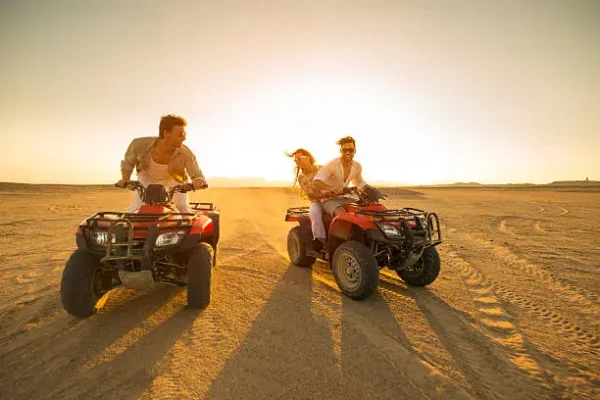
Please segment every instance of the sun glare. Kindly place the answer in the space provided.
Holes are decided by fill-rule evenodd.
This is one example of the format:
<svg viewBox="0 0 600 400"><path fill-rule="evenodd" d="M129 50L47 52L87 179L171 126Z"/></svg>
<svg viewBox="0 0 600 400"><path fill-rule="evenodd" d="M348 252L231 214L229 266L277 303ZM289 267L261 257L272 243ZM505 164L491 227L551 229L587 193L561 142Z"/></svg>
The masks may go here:
<svg viewBox="0 0 600 400"><path fill-rule="evenodd" d="M432 183L443 174L442 163L445 157L436 128L424 116L417 103L407 101L396 94L388 92L383 85L362 80L358 77L340 77L330 75L309 77L302 79L281 79L246 92L231 106L227 122L214 128L219 130L221 137L210 137L210 147L227 149L227 163L215 153L203 152L202 158L206 163L207 174L232 177L256 176L269 180L291 180L293 164L290 159L284 156L284 151L291 151L301 147L310 151L321 164L339 156L339 149L335 143L341 136L352 135L357 141L357 160L363 164L365 179L411 183ZM188 145L200 149L208 132L189 135ZM421 146L427 147L427 154L422 154Z"/></svg>

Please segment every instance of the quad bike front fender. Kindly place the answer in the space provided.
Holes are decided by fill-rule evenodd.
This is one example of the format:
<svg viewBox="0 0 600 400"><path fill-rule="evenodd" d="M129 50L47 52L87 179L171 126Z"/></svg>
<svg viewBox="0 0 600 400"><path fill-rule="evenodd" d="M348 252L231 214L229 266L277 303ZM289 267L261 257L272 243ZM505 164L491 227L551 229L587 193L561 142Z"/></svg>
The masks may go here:
<svg viewBox="0 0 600 400"><path fill-rule="evenodd" d="M347 241L353 240L364 243L367 232L371 225L367 226L366 221L358 217L350 215L350 216L342 214L334 218L329 228L328 249L330 257L331 259L338 246ZM360 224L355 223L357 219L362 223Z"/></svg>
<svg viewBox="0 0 600 400"><path fill-rule="evenodd" d="M351 216L340 215L333 219L329 229L329 236L338 238L344 241L353 240L363 241L364 236L367 230L373 225L363 219Z"/></svg>
<svg viewBox="0 0 600 400"><path fill-rule="evenodd" d="M214 231L214 226L212 220L205 215L201 214L197 216L197 217L193 224L193 225L189 233L190 235L197 234L201 234L202 236L207 235L212 235Z"/></svg>

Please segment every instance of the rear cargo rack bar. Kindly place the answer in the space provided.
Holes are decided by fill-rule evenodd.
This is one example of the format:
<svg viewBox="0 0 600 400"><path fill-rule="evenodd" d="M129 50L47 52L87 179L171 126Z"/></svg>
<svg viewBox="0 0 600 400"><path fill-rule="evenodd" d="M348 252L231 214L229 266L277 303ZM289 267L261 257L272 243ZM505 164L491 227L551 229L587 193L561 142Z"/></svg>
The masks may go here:
<svg viewBox="0 0 600 400"><path fill-rule="evenodd" d="M216 207L213 203L199 202L190 202L189 204L192 208L194 210L202 210L211 211L216 209Z"/></svg>

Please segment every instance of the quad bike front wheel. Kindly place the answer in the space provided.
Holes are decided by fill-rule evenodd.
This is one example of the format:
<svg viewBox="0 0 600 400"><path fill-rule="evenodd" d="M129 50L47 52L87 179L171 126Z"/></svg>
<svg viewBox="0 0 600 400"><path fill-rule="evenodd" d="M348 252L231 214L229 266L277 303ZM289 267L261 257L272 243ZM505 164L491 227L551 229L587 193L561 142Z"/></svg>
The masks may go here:
<svg viewBox="0 0 600 400"><path fill-rule="evenodd" d="M83 318L87 317L96 313L99 300L103 298L108 292L112 278L102 273L100 267L101 265L99 257L84 250L76 249L72 254L67 262L62 276L61 285L61 301L65 310L76 317Z"/></svg>
<svg viewBox="0 0 600 400"><path fill-rule="evenodd" d="M307 267L312 266L316 262L316 258L307 256L306 252L307 250L306 245L302 239L301 230L300 226L295 226L297 227L292 228L288 234L287 241L287 247L288 255L292 264L298 266Z"/></svg>
<svg viewBox="0 0 600 400"><path fill-rule="evenodd" d="M415 286L425 286L430 284L436 279L439 274L441 266L440 258L436 248L434 247L430 247L425 249L420 259L415 264L408 268L400 271L396 271L400 278L410 285Z"/></svg>
<svg viewBox="0 0 600 400"><path fill-rule="evenodd" d="M187 300L188 306L193 308L204 309L210 304L211 294L211 279L212 273L213 251L212 247L208 243L201 242L192 250L187 264L188 268L188 275Z"/></svg>
<svg viewBox="0 0 600 400"><path fill-rule="evenodd" d="M361 300L367 298L377 289L379 277L379 267L375 258L364 244L357 241L348 241L341 244L336 250L333 256L332 265L332 270L337 284L343 294L355 300Z"/></svg>

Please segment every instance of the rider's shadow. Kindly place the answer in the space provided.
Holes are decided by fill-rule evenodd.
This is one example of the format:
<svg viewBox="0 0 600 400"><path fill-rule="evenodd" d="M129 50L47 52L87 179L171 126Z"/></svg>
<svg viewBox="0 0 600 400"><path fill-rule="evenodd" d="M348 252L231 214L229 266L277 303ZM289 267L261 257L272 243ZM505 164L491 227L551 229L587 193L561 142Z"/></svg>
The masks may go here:
<svg viewBox="0 0 600 400"><path fill-rule="evenodd" d="M254 322L249 333L234 353L230 356L221 373L210 388L207 398L330 398L337 397L333 384L337 379L337 366L333 351L331 332L327 322L313 313L314 300L312 272L310 268L302 268L289 264L286 271Z"/></svg>

